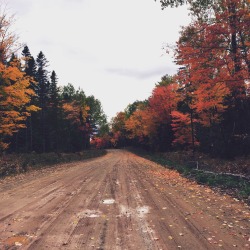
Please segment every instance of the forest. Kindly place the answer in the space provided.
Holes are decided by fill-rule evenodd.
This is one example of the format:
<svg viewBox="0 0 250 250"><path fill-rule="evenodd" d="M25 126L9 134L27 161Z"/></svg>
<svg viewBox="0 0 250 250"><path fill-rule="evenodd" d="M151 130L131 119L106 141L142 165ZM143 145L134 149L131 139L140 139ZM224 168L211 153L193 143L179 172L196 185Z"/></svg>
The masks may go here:
<svg viewBox="0 0 250 250"><path fill-rule="evenodd" d="M179 67L178 72L174 75L165 74L156 85L148 99L129 104L125 110L120 112L111 120L110 133L91 142L100 148L109 145L117 147L129 145L137 146L156 151L188 150L206 153L214 157L232 158L236 156L244 156L250 153L250 98L249 94L250 72L250 26L249 1L241 0L235 0L207 1L197 0L188 2L192 21L188 26L182 27L179 38L174 47L169 45L165 48L167 53L173 54L174 60ZM163 9L169 6L177 7L187 2L180 0L172 1L162 0L161 4Z"/></svg>
<svg viewBox="0 0 250 250"><path fill-rule="evenodd" d="M60 46L61 39L51 39L62 53L59 63L72 78L79 74L79 82L62 85L55 70L50 70L49 61L42 49L36 57L31 54L32 48L20 43L17 33L13 31L13 17L2 11L0 2L0 226L0 249L192 249L250 249L250 46L250 0L150 0L163 8L178 8L186 4L192 20L188 25L180 28L179 38L174 45L166 45L163 49L177 66L176 74L170 74L165 70L151 73L145 79L153 79L152 74L159 76L152 84L152 90L144 100L135 100L127 104L109 121L103 110L101 102L94 95L87 95L87 89L76 88L75 83L85 87L93 78L102 90L108 91L111 105L117 105L112 98L121 93L125 96L122 85L141 78L129 76L137 71L126 71L126 79L117 74L114 78L119 87L119 93L108 87L108 81L102 73L104 66L90 56L79 49L91 49L103 42L106 50L107 43L102 37L106 32L89 37L94 47L84 45L76 46L77 40L75 36L69 35L78 32L85 35L83 23L68 20L73 17L55 6L49 11L55 15L61 11L69 26L62 25L61 19L54 21L59 30L70 39L69 46L75 49L66 52L68 47ZM91 9L88 5L94 2L99 5L102 1L60 1L60 7L71 6L74 14L90 10L90 15L85 19L88 26L92 18L100 18L100 11L111 14L99 7ZM129 12L136 2L111 0L104 3L109 9L125 11L125 24L130 15ZM47 13L41 10L41 6L51 6L52 1L26 1L15 1L16 7L24 10L30 4L42 2L37 11L42 15L42 29L46 32L45 20ZM134 36L118 44L119 48L124 49L127 42L138 42ZM84 68L89 62L103 69L98 71ZM73 23L78 26L73 33L68 32ZM153 68L144 66L142 76ZM119 66L118 59L122 54L117 53L114 64ZM163 32L167 32L171 23L166 23ZM133 49L131 59L137 59ZM33 15L35 11L35 4L30 9ZM129 93L136 92L134 84ZM83 74L89 74L91 78L84 78ZM119 8L111 8L118 2ZM107 49L107 56L113 52ZM139 85L142 92L145 85ZM41 36L51 36L49 32ZM144 60L152 57L145 55ZM143 5L145 1L136 1ZM50 18L47 24L52 25ZM123 31L118 23L119 31ZM103 60L109 59L101 55ZM72 54L75 60L70 60ZM151 64L157 65L157 60ZM82 65L79 60L86 62Z"/></svg>
<svg viewBox="0 0 250 250"><path fill-rule="evenodd" d="M77 89L71 84L59 87L56 71L49 72L48 61L42 51L34 58L26 44L22 49L22 56L17 56L15 52L18 45L16 35L8 32L13 20L2 14L0 21L0 82L0 147L2 152L77 152L91 147L100 148L118 148L128 146L136 146L155 151L191 150L206 153L214 157L232 158L236 156L248 155L250 151L250 48L250 26L249 1L243 0L198 0L194 1L172 0L161 0L162 9L169 7L177 7L188 2L192 22L187 26L181 28L179 39L174 46L166 46L166 52L173 56L175 62L178 66L178 72L174 75L165 74L155 86L151 94L146 100L136 101L121 111L108 123L99 100L92 96L86 96L82 89Z"/></svg>
<svg viewBox="0 0 250 250"><path fill-rule="evenodd" d="M35 152L41 153L50 152L77 152L90 148L90 139L94 134L98 135L107 125L107 121L101 105L100 101L93 96L87 96L81 88L77 89L71 84L59 87L57 75L54 70L51 73L48 68L49 62L41 50L35 59L31 54L28 46L20 46L14 33L9 31L14 20L3 12L0 18L0 38L1 36L0 48L0 148L2 152L14 152L18 153ZM21 55L18 57L15 52L21 47Z"/></svg>

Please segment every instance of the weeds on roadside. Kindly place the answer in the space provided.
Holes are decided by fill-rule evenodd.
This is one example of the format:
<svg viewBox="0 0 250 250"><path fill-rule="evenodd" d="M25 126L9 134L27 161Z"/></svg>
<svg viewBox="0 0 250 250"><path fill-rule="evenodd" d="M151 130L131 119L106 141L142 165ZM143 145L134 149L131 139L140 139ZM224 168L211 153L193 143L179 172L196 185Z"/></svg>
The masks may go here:
<svg viewBox="0 0 250 250"><path fill-rule="evenodd" d="M106 154L106 150L86 150L86 151L75 153L47 153L39 154L35 153L25 154L11 154L0 157L0 178L4 178L4 177L17 174L26 172L33 169L39 169L61 163L73 162L74 161L79 161L91 158L102 156Z"/></svg>
<svg viewBox="0 0 250 250"><path fill-rule="evenodd" d="M196 181L197 183L210 186L211 187L216 188L240 199L244 199L248 203L250 203L250 183L249 179L236 176L232 176L224 174L218 173L208 173L201 170L196 169L188 164L188 162L182 161L178 161L176 156L174 156L175 161L167 159L164 154L158 153L153 153L139 149L129 149L134 153L142 157L157 163L169 169L173 169L178 171L179 173L188 178Z"/></svg>

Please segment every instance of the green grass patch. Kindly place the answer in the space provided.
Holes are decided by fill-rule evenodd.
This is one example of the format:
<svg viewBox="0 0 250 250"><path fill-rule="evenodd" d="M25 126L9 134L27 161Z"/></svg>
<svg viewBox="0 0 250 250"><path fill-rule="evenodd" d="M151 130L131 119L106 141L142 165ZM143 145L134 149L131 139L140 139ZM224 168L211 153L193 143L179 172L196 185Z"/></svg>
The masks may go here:
<svg viewBox="0 0 250 250"><path fill-rule="evenodd" d="M35 169L39 169L52 166L56 164L62 163L66 163L76 161L80 161L105 155L108 152L105 150L86 150L86 151L75 153L47 153L39 154L35 153L25 154L10 154L4 155L0 157L0 178L3 178L7 176L14 175L26 172Z"/></svg>

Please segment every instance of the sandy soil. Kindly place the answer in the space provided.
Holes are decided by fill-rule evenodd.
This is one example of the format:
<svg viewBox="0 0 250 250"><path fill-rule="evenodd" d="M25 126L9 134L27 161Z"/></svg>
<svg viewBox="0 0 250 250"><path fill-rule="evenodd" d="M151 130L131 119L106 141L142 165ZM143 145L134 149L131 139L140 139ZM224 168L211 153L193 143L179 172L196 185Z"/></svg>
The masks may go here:
<svg viewBox="0 0 250 250"><path fill-rule="evenodd" d="M118 249L122 250L131 249L135 250L154 249L190 249L250 249L250 210L247 205L237 200L225 195L218 194L206 187L197 185L179 176L176 172L164 169L156 164L123 150L111 150L106 156L86 161L60 165L52 168L33 172L13 177L9 177L0 181L0 249Z"/></svg>

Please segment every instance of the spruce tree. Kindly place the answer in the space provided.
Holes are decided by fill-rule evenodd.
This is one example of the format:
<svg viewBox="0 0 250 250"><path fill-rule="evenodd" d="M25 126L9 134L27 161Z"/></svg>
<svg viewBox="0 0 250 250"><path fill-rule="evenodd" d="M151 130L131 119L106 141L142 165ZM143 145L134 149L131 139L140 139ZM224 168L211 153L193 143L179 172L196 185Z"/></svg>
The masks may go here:
<svg viewBox="0 0 250 250"><path fill-rule="evenodd" d="M36 80L37 71L37 67L36 62L34 58L31 54L29 49L27 45L26 45L23 50L22 53L23 58L24 56L25 63L25 67L24 72L28 75L32 77L33 77L34 80ZM34 84L31 85L34 86Z"/></svg>
<svg viewBox="0 0 250 250"><path fill-rule="evenodd" d="M59 142L58 144L59 139L59 135L60 131L59 130L59 126L60 122L59 122L61 110L59 99L59 89L57 85L58 83L58 79L56 74L53 70L52 73L50 77L49 92L49 111L48 109L49 116L48 118L50 123L49 130L49 150L56 151L58 151L59 147Z"/></svg>
<svg viewBox="0 0 250 250"><path fill-rule="evenodd" d="M37 150L43 152L47 151L47 150L48 136L49 138L48 131L49 124L48 117L48 113L49 89L50 82L49 84L48 76L49 72L47 71L48 63L48 62L45 56L42 51L38 54L36 61L38 67L36 77L37 83L38 105L41 109L39 113L39 118L40 124L39 133L37 134L38 140Z"/></svg>
<svg viewBox="0 0 250 250"><path fill-rule="evenodd" d="M32 105L40 106L39 105L37 98L38 91L37 86L36 80L37 70L37 66L34 58L31 54L28 46L26 45L25 45L23 50L22 51L23 60L25 61L24 67L24 71L27 75L31 77L30 87L36 94L36 95L32 97L31 102ZM25 145L26 151L32 151L34 150L33 146L34 142L34 129L36 129L38 122L38 114L36 113L31 113L31 116L27 118L26 124L26 128L25 135L26 133L25 140Z"/></svg>
<svg viewBox="0 0 250 250"><path fill-rule="evenodd" d="M34 128L36 127L38 114L37 116L36 112L32 112L31 111L30 116L27 117L25 124L25 129L22 129L13 137L10 150L12 150L22 152L26 152L33 151L34 133ZM30 83L29 88L33 90L34 91L36 95L35 95L31 97L29 105L31 105L38 106L37 95L37 88L36 79L35 81L37 71L36 68L36 63L27 45L24 47L22 51L22 61L23 61L22 65L20 60L20 71L21 70L26 73L26 75L30 77ZM17 60L19 60L16 56L17 55L12 54L12 55L9 61L8 60L8 65Z"/></svg>

